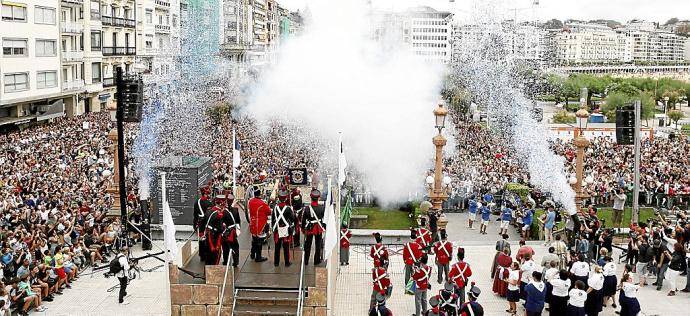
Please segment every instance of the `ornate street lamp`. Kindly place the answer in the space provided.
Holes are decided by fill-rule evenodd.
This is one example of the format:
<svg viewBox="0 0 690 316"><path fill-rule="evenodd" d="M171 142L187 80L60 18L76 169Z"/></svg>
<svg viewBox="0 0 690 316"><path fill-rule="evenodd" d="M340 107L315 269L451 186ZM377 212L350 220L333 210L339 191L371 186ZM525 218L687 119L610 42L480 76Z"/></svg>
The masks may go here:
<svg viewBox="0 0 690 316"><path fill-rule="evenodd" d="M588 196L584 191L582 187L583 183L583 178L584 158L585 148L589 146L589 141L584 136L584 132L587 127L590 114L589 114L584 105L575 113L578 127L575 135L574 144L577 149L576 172L574 187L576 194L576 204L579 208L583 207L582 203Z"/></svg>
<svg viewBox="0 0 690 316"><path fill-rule="evenodd" d="M442 212L442 204L448 197L443 188L443 177L442 173L443 167L443 148L447 142L446 138L442 135L442 131L445 127L446 116L448 115L448 110L444 107L444 103L442 100L433 112L435 117L435 126L439 133L431 139L436 148L435 157L435 162L434 183L429 197L432 204L432 210L438 214L438 229L445 229L447 224L447 220Z"/></svg>

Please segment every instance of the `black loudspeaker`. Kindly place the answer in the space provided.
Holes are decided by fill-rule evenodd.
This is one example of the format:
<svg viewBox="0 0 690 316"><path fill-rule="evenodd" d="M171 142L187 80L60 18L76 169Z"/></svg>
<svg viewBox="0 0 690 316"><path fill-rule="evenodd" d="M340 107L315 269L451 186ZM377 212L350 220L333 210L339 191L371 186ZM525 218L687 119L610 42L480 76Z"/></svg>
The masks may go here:
<svg viewBox="0 0 690 316"><path fill-rule="evenodd" d="M627 105L623 107L616 110L616 140L617 144L622 145L634 145L634 141L635 115L634 106Z"/></svg>
<svg viewBox="0 0 690 316"><path fill-rule="evenodd" d="M142 237L142 250L152 250L151 235L151 214L149 206L149 200L141 200L140 206L142 213L142 222L141 229L143 233L146 237Z"/></svg>

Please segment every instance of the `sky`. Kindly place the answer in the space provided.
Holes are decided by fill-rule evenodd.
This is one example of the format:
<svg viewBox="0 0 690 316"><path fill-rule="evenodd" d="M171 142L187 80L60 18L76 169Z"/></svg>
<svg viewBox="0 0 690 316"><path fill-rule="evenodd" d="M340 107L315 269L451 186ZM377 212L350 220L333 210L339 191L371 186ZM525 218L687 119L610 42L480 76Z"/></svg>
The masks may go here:
<svg viewBox="0 0 690 316"><path fill-rule="evenodd" d="M609 19L623 22L633 19L640 19L663 23L674 17L681 19L690 19L690 1L686 0L538 0L539 6L532 5L535 0L456 0L452 2L448 0L371 0L374 7L389 8L397 10L419 5L426 5L441 10L445 10L453 12L460 16L466 15L476 1L494 1L500 3L502 8L506 9L506 16L511 17L516 14L519 20L531 19L545 20L556 18L561 20L570 19L592 20L597 19ZM357 0L277 0L283 5L293 10L304 8L309 2L318 1L359 1Z"/></svg>

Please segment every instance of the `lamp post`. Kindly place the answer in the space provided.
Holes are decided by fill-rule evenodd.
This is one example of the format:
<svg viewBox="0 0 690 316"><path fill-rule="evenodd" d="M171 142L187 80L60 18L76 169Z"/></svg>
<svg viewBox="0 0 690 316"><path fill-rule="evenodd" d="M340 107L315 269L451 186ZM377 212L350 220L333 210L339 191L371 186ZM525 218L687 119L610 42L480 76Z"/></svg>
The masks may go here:
<svg viewBox="0 0 690 316"><path fill-rule="evenodd" d="M577 153L575 183L574 182L576 195L575 200L576 204L579 208L583 207L582 203L588 196L583 189L583 176L584 160L585 148L589 146L589 141L584 136L584 132L587 127L589 114L584 105L575 113L578 126L574 141L574 143L577 149Z"/></svg>
<svg viewBox="0 0 690 316"><path fill-rule="evenodd" d="M432 209L439 214L438 221L438 229L445 229L448 222L442 212L442 204L448 197L443 188L443 177L442 173L443 167L443 148L447 142L446 138L442 135L442 131L445 127L445 120L448 113L448 110L444 107L443 102L439 102L438 107L433 111L435 118L435 126L438 130L438 134L432 138L433 143L435 146L435 168L433 186L429 197L432 204Z"/></svg>

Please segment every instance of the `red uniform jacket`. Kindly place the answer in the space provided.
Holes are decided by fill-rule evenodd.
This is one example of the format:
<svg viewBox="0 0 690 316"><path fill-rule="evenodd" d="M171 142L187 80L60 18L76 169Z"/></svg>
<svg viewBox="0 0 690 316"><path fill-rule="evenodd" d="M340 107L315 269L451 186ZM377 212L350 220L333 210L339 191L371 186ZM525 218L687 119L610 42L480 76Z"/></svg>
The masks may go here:
<svg viewBox="0 0 690 316"><path fill-rule="evenodd" d="M250 214L250 232L253 236L257 236L262 234L267 223L269 217L271 213L271 210L267 203L262 200L258 198L251 198L248 203L248 206Z"/></svg>
<svg viewBox="0 0 690 316"><path fill-rule="evenodd" d="M352 234L349 229L341 229L340 246L342 248L349 248L350 246L350 239L352 236Z"/></svg>
<svg viewBox="0 0 690 316"><path fill-rule="evenodd" d="M422 264L415 268L412 277L414 279L417 289L422 290L429 290L429 279L431 275L431 267L427 265Z"/></svg>
<svg viewBox="0 0 690 316"><path fill-rule="evenodd" d="M385 269L381 267L376 267L372 269L372 276L373 290L385 295L387 290L390 286L391 282L389 277Z"/></svg>
<svg viewBox="0 0 690 316"><path fill-rule="evenodd" d="M414 241L410 241L404 245L403 250L403 260L406 265L411 265L417 263L424 253L421 246L418 242Z"/></svg>
<svg viewBox="0 0 690 316"><path fill-rule="evenodd" d="M469 278L472 274L472 272L469 264L463 261L462 262L458 262L452 265L449 272L449 279L459 288L465 287L468 282Z"/></svg>
<svg viewBox="0 0 690 316"><path fill-rule="evenodd" d="M443 265L449 264L452 257L453 250L453 246L452 242L442 240L435 243L433 249L434 254L435 252L436 258L436 262Z"/></svg>
<svg viewBox="0 0 690 316"><path fill-rule="evenodd" d="M370 250L370 257L373 258L375 267L383 267L384 263L389 261L388 260L389 256L387 248L383 245L379 243L373 245Z"/></svg>
<svg viewBox="0 0 690 316"><path fill-rule="evenodd" d="M432 237L430 231L425 228L417 228L417 237L416 241L423 247L421 248L425 248L429 246L432 241Z"/></svg>

